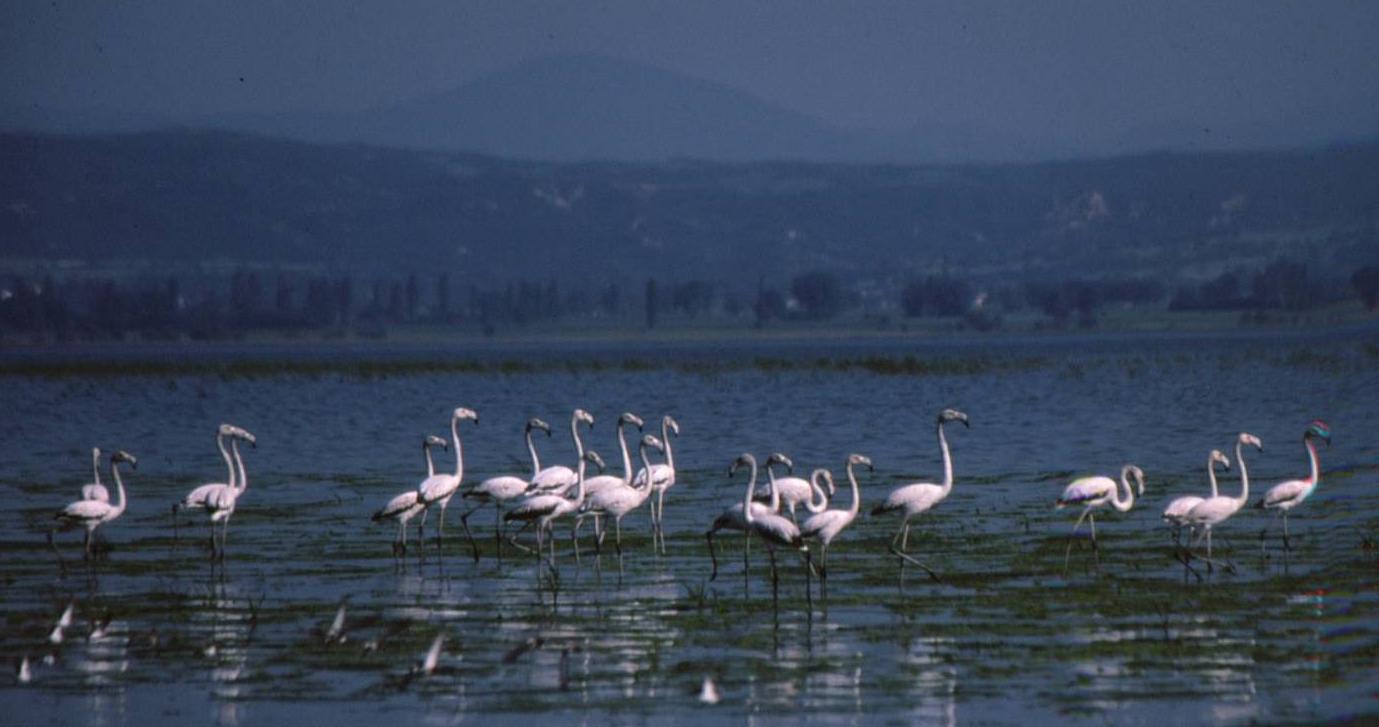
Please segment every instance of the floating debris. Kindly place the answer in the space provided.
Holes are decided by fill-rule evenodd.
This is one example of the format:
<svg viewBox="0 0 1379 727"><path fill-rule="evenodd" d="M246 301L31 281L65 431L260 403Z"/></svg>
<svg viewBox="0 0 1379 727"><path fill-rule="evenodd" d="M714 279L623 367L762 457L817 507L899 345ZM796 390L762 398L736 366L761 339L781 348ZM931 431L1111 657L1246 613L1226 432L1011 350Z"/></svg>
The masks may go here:
<svg viewBox="0 0 1379 727"><path fill-rule="evenodd" d="M69 602L59 618L56 624L48 636L48 640L51 644L58 645L62 643L64 639L64 630L71 625L74 614L75 602Z"/></svg>

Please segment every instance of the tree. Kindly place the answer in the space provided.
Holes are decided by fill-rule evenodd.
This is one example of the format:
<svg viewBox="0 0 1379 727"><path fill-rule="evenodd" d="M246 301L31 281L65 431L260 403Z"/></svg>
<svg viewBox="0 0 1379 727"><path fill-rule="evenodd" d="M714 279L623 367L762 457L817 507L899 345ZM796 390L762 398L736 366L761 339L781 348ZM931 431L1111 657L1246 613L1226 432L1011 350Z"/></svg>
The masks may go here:
<svg viewBox="0 0 1379 727"><path fill-rule="evenodd" d="M1379 266L1368 266L1357 269L1351 277L1352 285L1368 310L1375 310L1379 305Z"/></svg>
<svg viewBox="0 0 1379 727"><path fill-rule="evenodd" d="M814 271L794 277L791 282L791 293L801 307L804 318L820 320L828 319L838 314L843 308L844 298L841 284L834 274L824 271Z"/></svg>

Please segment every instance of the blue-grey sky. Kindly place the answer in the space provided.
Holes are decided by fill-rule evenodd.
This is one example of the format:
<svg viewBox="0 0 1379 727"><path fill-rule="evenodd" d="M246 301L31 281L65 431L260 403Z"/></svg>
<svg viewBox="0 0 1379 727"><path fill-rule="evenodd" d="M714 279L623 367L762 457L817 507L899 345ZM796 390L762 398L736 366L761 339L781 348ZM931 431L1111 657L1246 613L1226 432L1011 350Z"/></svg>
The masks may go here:
<svg viewBox="0 0 1379 727"><path fill-rule="evenodd" d="M1268 123L1311 133L1374 133L1379 121L1379 2L806 2L562 2L557 0L404 2L133 0L90 2L11 0L0 5L0 93L5 104L140 113L179 117L235 112L346 111L381 105L450 88L526 58L561 52L596 52L734 86L768 101L841 126L895 130L916 124L971 124L1024 136L1103 139L1159 127L1226 128Z"/></svg>

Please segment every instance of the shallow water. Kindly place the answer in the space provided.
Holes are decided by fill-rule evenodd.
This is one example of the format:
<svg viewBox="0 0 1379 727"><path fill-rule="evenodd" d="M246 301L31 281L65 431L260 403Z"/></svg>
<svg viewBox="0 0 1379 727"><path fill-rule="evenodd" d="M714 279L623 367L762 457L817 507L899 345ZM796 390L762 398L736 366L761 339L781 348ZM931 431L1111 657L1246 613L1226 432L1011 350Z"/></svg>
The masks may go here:
<svg viewBox="0 0 1379 727"><path fill-rule="evenodd" d="M1374 552L1379 452L1379 335L1354 331L1341 335L967 341L951 344L867 343L521 347L466 349L175 349L176 365L134 365L146 351L8 352L0 397L0 541L0 648L12 665L29 655L33 682L0 679L0 708L20 721L114 724L202 721L247 725L297 719L373 725L380 718L501 722L565 716L653 723L697 720L955 722L1087 721L1228 723L1379 716L1379 565ZM567 415L579 405L599 418L588 441L617 468L613 422L620 411L676 416L684 434L674 442L680 480L666 500L667 555L654 556L645 508L624 520L624 557L594 559L589 536L578 568L562 525L555 579L511 548L495 561L491 509L473 516L482 561L473 563L452 502L443 552L396 561L388 548L395 527L369 523L372 511L422 478L421 435L445 432L454 405L478 409L481 425L462 425L467 482L528 469L520 425L535 414L553 423L557 435L538 444L548 464L572 461ZM746 478L725 476L738 452L789 452L800 470L840 466L850 451L871 455L877 471L861 475L864 512L898 484L941 475L932 420L944 405L966 410L973 427L949 426L957 479L951 498L915 522L909 551L941 573L941 583L885 554L896 520L863 516L831 548L826 595L817 580L807 601L799 558L782 552L779 603L773 602L765 550L755 546L745 580L738 532L719 537L721 575L713 582L703 534L716 514L741 498ZM1187 575L1157 514L1171 497L1204 491L1207 451L1230 448L1241 429L1262 437L1266 450L1249 454L1252 500L1272 482L1307 474L1300 434L1312 417L1327 418L1335 434L1318 492L1290 518L1294 552L1280 552L1276 520L1251 508L1220 527L1217 544L1236 572ZM89 479L89 446L132 451L141 466L128 476L129 512L105 528L109 557L84 567L79 533L58 534L66 571L44 541L51 515ZM204 521L187 515L175 540L168 506L198 483L225 479L213 435L222 420L253 430L260 446L245 452L251 483L232 521L225 567L207 561ZM1098 517L1099 561L1081 538L1066 576L1062 559L1075 512L1051 506L1072 475L1116 472L1127 461L1147 471L1147 493L1131 512ZM436 674L407 678L437 632L447 637ZM348 599L345 643L323 644L322 634L343 598ZM46 642L55 618L71 600L77 617L60 648ZM703 706L696 698L706 675L718 685L722 702ZM108 617L106 635L88 639L92 621ZM1221 480L1225 494L1238 491L1235 470Z"/></svg>

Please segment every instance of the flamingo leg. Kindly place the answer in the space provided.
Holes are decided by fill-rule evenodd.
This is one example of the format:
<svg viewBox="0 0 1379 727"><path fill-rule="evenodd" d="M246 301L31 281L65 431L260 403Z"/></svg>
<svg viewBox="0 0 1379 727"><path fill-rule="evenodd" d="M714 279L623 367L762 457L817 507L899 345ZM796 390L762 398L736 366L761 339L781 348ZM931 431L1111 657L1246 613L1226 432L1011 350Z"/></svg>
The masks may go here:
<svg viewBox="0 0 1379 727"><path fill-rule="evenodd" d="M442 501L437 530L437 545L438 549L443 549L443 529L446 511L449 502Z"/></svg>
<svg viewBox="0 0 1379 727"><path fill-rule="evenodd" d="M503 526L501 502L495 500L495 540L496 558L500 564L502 556L501 551Z"/></svg>
<svg viewBox="0 0 1379 727"><path fill-rule="evenodd" d="M715 580L718 572L718 566L713 538L714 530L708 530L705 535L709 552L711 557L712 567L710 581Z"/></svg>
<svg viewBox="0 0 1379 727"><path fill-rule="evenodd" d="M577 569L581 566L581 556L578 541L578 520L576 519L572 525L571 532L572 551L573 549Z"/></svg>
<svg viewBox="0 0 1379 727"><path fill-rule="evenodd" d="M1086 508L1076 522L1072 531L1070 534L1067 548L1065 551L1065 559L1064 572L1067 572L1070 556L1072 546L1075 541L1075 536L1082 522L1091 512L1091 508Z"/></svg>
<svg viewBox="0 0 1379 727"><path fill-rule="evenodd" d="M1284 550L1287 551L1291 550L1288 528L1288 514L1286 510L1283 513L1283 538Z"/></svg>
<svg viewBox="0 0 1379 727"><path fill-rule="evenodd" d="M622 560L620 525L621 516L617 516L615 519L615 547L617 555L620 561Z"/></svg>
<svg viewBox="0 0 1379 727"><path fill-rule="evenodd" d="M804 563L806 586L806 598L808 613L812 616L812 588L811 573L813 570L812 555L807 548L804 551Z"/></svg>
<svg viewBox="0 0 1379 727"><path fill-rule="evenodd" d="M475 563L479 562L480 558L479 552L477 547L477 543L472 533L467 524L467 518L479 508L477 507L464 512L461 516L461 523L467 538L471 546L473 557Z"/></svg>
<svg viewBox="0 0 1379 727"><path fill-rule="evenodd" d="M772 584L773 607L778 608L778 575L776 561L774 554L774 548L768 547L768 552L770 559L770 569Z"/></svg>

